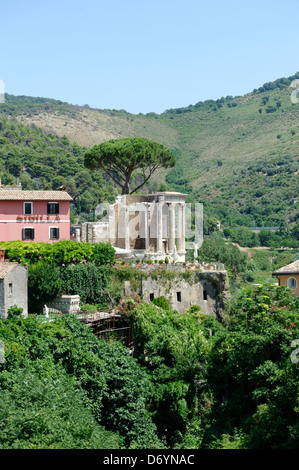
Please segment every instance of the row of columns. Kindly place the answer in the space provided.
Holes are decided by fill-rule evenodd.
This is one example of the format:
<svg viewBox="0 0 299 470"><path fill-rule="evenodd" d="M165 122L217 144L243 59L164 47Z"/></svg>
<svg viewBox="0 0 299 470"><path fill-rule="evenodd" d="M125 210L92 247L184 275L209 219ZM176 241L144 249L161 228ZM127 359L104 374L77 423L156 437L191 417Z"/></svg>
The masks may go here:
<svg viewBox="0 0 299 470"><path fill-rule="evenodd" d="M168 252L172 255L174 252L176 238L177 240L177 250L179 254L185 254L185 203L177 203L167 202L157 202L157 253L163 253L163 208L164 204L168 205ZM178 207L177 222L177 234L175 228L175 210L176 206Z"/></svg>
<svg viewBox="0 0 299 470"><path fill-rule="evenodd" d="M185 254L185 204L181 202L176 202L158 201L156 204L156 216L151 222L151 227L149 221L150 203L142 203L142 211L139 207L139 212L144 212L144 227L142 227L142 234L145 240L145 252L149 249L150 230L151 232L151 238L156 238L156 247L158 254L163 254L163 209L164 205L168 205L168 253L172 255L174 252L176 239L177 241L177 252L182 255ZM121 232L124 233L125 243L125 249L130 250L130 211L134 212L136 207L130 210L130 206L124 208L125 210L124 223L124 227L121 227ZM177 219L177 229L176 231L175 216L175 211L176 207L178 208ZM154 222L157 225L153 226Z"/></svg>

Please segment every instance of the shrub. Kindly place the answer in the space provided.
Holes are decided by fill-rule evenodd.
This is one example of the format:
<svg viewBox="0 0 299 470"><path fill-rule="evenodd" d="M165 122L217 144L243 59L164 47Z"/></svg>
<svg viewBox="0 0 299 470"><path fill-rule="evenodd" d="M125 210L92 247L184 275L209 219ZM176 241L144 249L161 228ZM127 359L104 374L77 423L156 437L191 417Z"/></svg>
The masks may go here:
<svg viewBox="0 0 299 470"><path fill-rule="evenodd" d="M6 257L11 261L16 261L22 264L26 263L31 264L35 264L41 261L56 266L85 262L92 262L99 265L109 265L113 264L115 260L114 256L115 250L109 243L104 243L92 244L83 242L79 243L71 240L62 240L54 243L34 242L13 241L11 242L1 242L0 247L5 249Z"/></svg>
<svg viewBox="0 0 299 470"><path fill-rule="evenodd" d="M120 314L125 317L128 318L132 318L136 308L141 301L141 300L140 296L136 293L132 293L126 296L120 301L118 309Z"/></svg>
<svg viewBox="0 0 299 470"><path fill-rule="evenodd" d="M65 370L48 359L29 361L25 368L17 368L10 372L5 371L0 375L1 393L0 421L4 424L0 426L0 449L103 449L118 448L118 437L115 433L107 431L98 424L87 401L86 391L79 389L75 378L65 374Z"/></svg>
<svg viewBox="0 0 299 470"><path fill-rule="evenodd" d="M22 314L23 310L23 308L16 307L18 306L16 305L13 306L9 308L7 313L8 313L7 317L10 318L11 318L15 316L20 316Z"/></svg>
<svg viewBox="0 0 299 470"><path fill-rule="evenodd" d="M40 262L34 265L29 265L28 272L28 297L29 311L32 313L37 313L41 308L43 304L49 302L60 295L62 292L62 281L58 269L44 263Z"/></svg>
<svg viewBox="0 0 299 470"><path fill-rule="evenodd" d="M164 296L159 296L161 297L154 298L152 302L155 305L165 310L171 309L168 301Z"/></svg>
<svg viewBox="0 0 299 470"><path fill-rule="evenodd" d="M105 291L107 288L110 278L110 266L98 266L92 263L88 263L86 264L75 264L67 266L60 266L58 269L62 284L62 289L65 294L72 295L76 294L80 296L80 301L84 303L93 303L102 302L106 297Z"/></svg>

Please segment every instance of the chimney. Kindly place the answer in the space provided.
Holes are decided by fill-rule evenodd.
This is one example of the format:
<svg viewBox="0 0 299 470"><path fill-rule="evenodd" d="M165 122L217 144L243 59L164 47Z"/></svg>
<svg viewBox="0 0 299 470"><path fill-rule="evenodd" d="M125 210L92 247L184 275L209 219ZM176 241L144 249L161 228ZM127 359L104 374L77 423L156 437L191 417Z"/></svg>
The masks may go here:
<svg viewBox="0 0 299 470"><path fill-rule="evenodd" d="M5 251L4 249L0 249L0 262L4 262L5 260Z"/></svg>

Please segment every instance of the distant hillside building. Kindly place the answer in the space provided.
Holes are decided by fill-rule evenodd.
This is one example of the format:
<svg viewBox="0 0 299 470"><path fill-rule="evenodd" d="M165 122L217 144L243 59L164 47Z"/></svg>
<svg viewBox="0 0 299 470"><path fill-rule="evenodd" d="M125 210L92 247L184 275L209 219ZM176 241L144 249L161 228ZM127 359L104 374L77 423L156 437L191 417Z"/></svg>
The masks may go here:
<svg viewBox="0 0 299 470"><path fill-rule="evenodd" d="M12 241L17 240L43 242L54 242L60 240L70 239L70 202L72 198L65 190L55 191L32 191L13 189L4 189L0 186L0 241Z"/></svg>
<svg viewBox="0 0 299 470"><path fill-rule="evenodd" d="M298 260L294 262L277 270L272 274L277 277L278 277L278 281L280 286L286 286L292 289L293 289L294 294L299 296L299 260Z"/></svg>
<svg viewBox="0 0 299 470"><path fill-rule="evenodd" d="M15 305L20 308L23 308L22 316L28 317L28 296L27 291L28 271L26 266L22 266L17 263L5 262L0 262L0 317L6 319L9 308Z"/></svg>

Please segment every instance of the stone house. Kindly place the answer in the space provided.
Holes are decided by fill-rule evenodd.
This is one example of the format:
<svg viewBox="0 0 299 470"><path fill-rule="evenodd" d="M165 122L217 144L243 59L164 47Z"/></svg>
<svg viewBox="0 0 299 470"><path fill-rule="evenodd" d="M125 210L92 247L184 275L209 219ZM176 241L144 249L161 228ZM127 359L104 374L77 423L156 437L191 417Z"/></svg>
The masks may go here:
<svg viewBox="0 0 299 470"><path fill-rule="evenodd" d="M23 308L22 316L28 317L28 295L27 291L28 275L28 271L27 267L14 262L0 262L0 312L1 318L7 318L7 313L9 308L15 305L20 308Z"/></svg>
<svg viewBox="0 0 299 470"><path fill-rule="evenodd" d="M274 272L272 274L278 278L278 282L280 286L286 286L292 289L294 293L294 294L299 296L299 260L296 261L279 269Z"/></svg>

